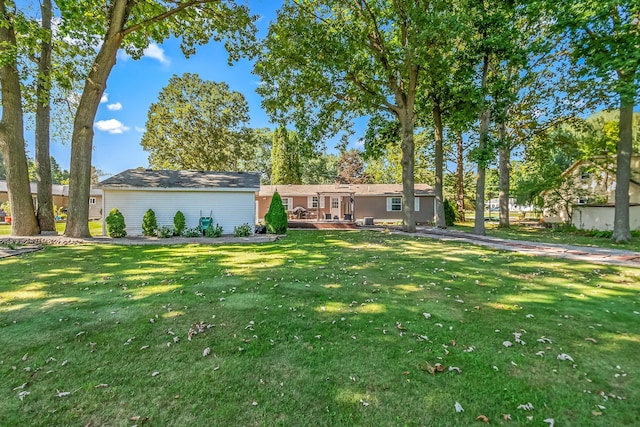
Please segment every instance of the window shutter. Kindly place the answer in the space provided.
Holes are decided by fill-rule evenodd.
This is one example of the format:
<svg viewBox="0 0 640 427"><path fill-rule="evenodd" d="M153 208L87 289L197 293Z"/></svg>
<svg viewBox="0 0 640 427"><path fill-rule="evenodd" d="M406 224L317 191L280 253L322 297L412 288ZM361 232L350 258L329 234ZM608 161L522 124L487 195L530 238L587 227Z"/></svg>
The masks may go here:
<svg viewBox="0 0 640 427"><path fill-rule="evenodd" d="M420 210L420 199L419 197L415 197L414 200L414 208L415 212L419 212Z"/></svg>
<svg viewBox="0 0 640 427"><path fill-rule="evenodd" d="M392 199L391 197L387 197L386 200L386 211L390 212L392 209Z"/></svg>

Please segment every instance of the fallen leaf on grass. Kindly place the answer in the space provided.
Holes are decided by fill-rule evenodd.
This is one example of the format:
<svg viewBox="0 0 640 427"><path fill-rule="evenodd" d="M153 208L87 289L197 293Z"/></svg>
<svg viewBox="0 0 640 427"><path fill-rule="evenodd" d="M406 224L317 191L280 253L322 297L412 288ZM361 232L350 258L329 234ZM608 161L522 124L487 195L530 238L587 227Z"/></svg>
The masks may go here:
<svg viewBox="0 0 640 427"><path fill-rule="evenodd" d="M18 386L12 389L15 391L16 390L20 390L24 389L24 388L27 384L28 383L24 383L20 386Z"/></svg>
<svg viewBox="0 0 640 427"><path fill-rule="evenodd" d="M506 421L510 421L512 419L510 414L503 414L503 419Z"/></svg>
<svg viewBox="0 0 640 427"><path fill-rule="evenodd" d="M589 337L584 339L586 340L584 341L588 341L591 342L595 344L597 343L597 340L593 338Z"/></svg>
<svg viewBox="0 0 640 427"><path fill-rule="evenodd" d="M549 424L549 426L547 427L554 427L555 422L553 418L548 418L542 421Z"/></svg>
<svg viewBox="0 0 640 427"><path fill-rule="evenodd" d="M454 406L457 413L464 412L464 410L460 403L456 401Z"/></svg>
<svg viewBox="0 0 640 427"><path fill-rule="evenodd" d="M204 349L203 353L203 357L204 357L208 356L211 352L211 349L208 347Z"/></svg>
<svg viewBox="0 0 640 427"><path fill-rule="evenodd" d="M26 361L28 358L29 354L27 353L22 357L22 361Z"/></svg>
<svg viewBox="0 0 640 427"><path fill-rule="evenodd" d="M510 341L505 341L502 343L504 347L510 347L514 344Z"/></svg>
<svg viewBox="0 0 640 427"><path fill-rule="evenodd" d="M604 412L598 411L593 410L592 413L595 416L601 416L603 413Z"/></svg>
<svg viewBox="0 0 640 427"><path fill-rule="evenodd" d="M431 315L430 313L425 313L427 312L423 313L423 316L427 319L428 319L432 316Z"/></svg>
<svg viewBox="0 0 640 427"><path fill-rule="evenodd" d="M58 390L56 390L56 393L57 397L65 397L70 395L72 393L70 392L62 392Z"/></svg>
<svg viewBox="0 0 640 427"><path fill-rule="evenodd" d="M557 356L558 361L559 360L564 361L569 361L574 362L574 359L569 355L565 353L562 353Z"/></svg>
<svg viewBox="0 0 640 427"><path fill-rule="evenodd" d="M366 407L369 406L369 403L365 401L362 399L359 400L362 405Z"/></svg>
<svg viewBox="0 0 640 427"><path fill-rule="evenodd" d="M155 372L152 372L151 376L154 377L160 374L161 373L157 371L153 371Z"/></svg>
<svg viewBox="0 0 640 427"><path fill-rule="evenodd" d="M29 395L31 393L28 391L23 391L19 393L18 394L18 398L22 401L24 398L25 397Z"/></svg>
<svg viewBox="0 0 640 427"><path fill-rule="evenodd" d="M425 362L421 369L433 375L434 375L438 372L444 372L445 368L442 364L438 363L436 363L433 367L429 362Z"/></svg>
<svg viewBox="0 0 640 427"><path fill-rule="evenodd" d="M483 415L479 415L477 418L476 416L476 420L482 421L486 423L490 422L489 421L489 419L487 417Z"/></svg>
<svg viewBox="0 0 640 427"><path fill-rule="evenodd" d="M105 388L109 387L108 384L107 384L101 383L103 384L99 384L93 387L97 389L98 388Z"/></svg>
<svg viewBox="0 0 640 427"><path fill-rule="evenodd" d="M530 411L534 409L533 405L529 402L526 404L522 404L517 407L518 409L522 409L528 411Z"/></svg>
<svg viewBox="0 0 640 427"><path fill-rule="evenodd" d="M459 373L461 373L461 369L457 367L451 366L448 369L448 371L455 371Z"/></svg>

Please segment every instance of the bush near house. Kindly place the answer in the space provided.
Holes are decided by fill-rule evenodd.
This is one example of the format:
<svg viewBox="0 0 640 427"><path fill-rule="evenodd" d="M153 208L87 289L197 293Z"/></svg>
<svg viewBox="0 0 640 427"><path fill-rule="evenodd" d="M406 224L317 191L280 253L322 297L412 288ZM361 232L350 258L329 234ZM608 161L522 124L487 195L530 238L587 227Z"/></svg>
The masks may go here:
<svg viewBox="0 0 640 427"><path fill-rule="evenodd" d="M157 231L158 227L157 221L155 213L151 208L144 213L142 224L143 236L155 236Z"/></svg>
<svg viewBox="0 0 640 427"><path fill-rule="evenodd" d="M282 203L282 200L278 192L275 192L272 199L269 209L265 216L265 221L268 233L273 234L285 234L288 226L288 221L287 214Z"/></svg>
<svg viewBox="0 0 640 427"><path fill-rule="evenodd" d="M459 214L457 210L457 206L453 203L452 203L447 199L444 200L445 222L446 226L453 226L455 222L459 220Z"/></svg>
<svg viewBox="0 0 640 427"><path fill-rule="evenodd" d="M252 233L252 228L248 223L244 223L244 224L234 227L234 237L247 237L251 235Z"/></svg>
<svg viewBox="0 0 640 427"><path fill-rule="evenodd" d="M175 232L173 233L177 236L181 236L183 233L185 229L186 225L186 220L184 215L180 210L176 212L176 213L173 220Z"/></svg>
<svg viewBox="0 0 640 427"><path fill-rule="evenodd" d="M126 226L123 215L117 208L113 208L110 212L105 221L106 223L107 233L109 237L116 238L121 238L127 236L126 230Z"/></svg>
<svg viewBox="0 0 640 427"><path fill-rule="evenodd" d="M217 223L214 227L211 223L205 230L205 236L210 238L214 238L221 237L223 233L223 227L218 224Z"/></svg>

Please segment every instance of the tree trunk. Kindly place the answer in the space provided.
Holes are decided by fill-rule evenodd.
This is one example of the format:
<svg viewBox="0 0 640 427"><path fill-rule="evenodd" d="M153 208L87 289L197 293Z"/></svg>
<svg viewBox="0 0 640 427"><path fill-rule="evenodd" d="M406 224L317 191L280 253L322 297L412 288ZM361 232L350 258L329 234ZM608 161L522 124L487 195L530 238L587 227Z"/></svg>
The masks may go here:
<svg viewBox="0 0 640 427"><path fill-rule="evenodd" d="M130 7L127 0L114 0L111 8L108 31L86 80L83 92L77 109L72 136L69 195L69 208L65 236L72 237L90 237L88 226L89 212L88 202L90 193L91 177L91 160L93 136L93 125L100 100L106 88L106 82L111 71L116 62L116 55L124 37L122 31L127 20Z"/></svg>
<svg viewBox="0 0 640 427"><path fill-rule="evenodd" d="M30 188L27 161L25 152L21 90L16 58L16 40L13 20L9 14L4 0L0 0L0 54L4 59L0 68L0 82L2 101L2 116L0 120L0 146L2 150L5 164L7 184L11 208L12 226L12 235L24 236L38 234L39 230L34 211Z"/></svg>
<svg viewBox="0 0 640 427"><path fill-rule="evenodd" d="M444 207L443 184L443 167L444 163L443 148L443 132L441 110L439 100L433 99L433 106L434 131L435 149L435 226L441 228L446 228L446 221Z"/></svg>
<svg viewBox="0 0 640 427"><path fill-rule="evenodd" d="M36 110L35 141L35 155L37 187L37 210L36 214L39 225L41 231L55 231L55 224L53 204L50 153L50 99L51 77L51 37L52 5L51 0L42 0L41 4L42 18L42 29L46 31L41 44L40 58L38 64L38 72L36 94L37 101Z"/></svg>
<svg viewBox="0 0 640 427"><path fill-rule="evenodd" d="M479 143L478 150L480 154L477 167L476 192L474 228L474 234L481 235L485 235L484 212L484 205L485 181L487 157L487 141L489 128L491 117L491 112L489 107L486 103L486 99L484 99L482 108L479 118L480 123L479 134ZM486 88L489 64L489 57L485 54L483 60L481 83L481 88L483 96Z"/></svg>
<svg viewBox="0 0 640 427"><path fill-rule="evenodd" d="M457 206L461 221L465 221L465 214L464 191L464 170L463 149L464 151L463 143L463 139L462 132L457 132L457 158L456 177Z"/></svg>
<svg viewBox="0 0 640 427"><path fill-rule="evenodd" d="M632 136L633 119L634 97L630 95L621 94L621 101L619 125L619 141L617 145L616 178L614 222L614 227L612 238L615 242L629 242L632 238L630 230L629 205L629 192L631 172ZM633 74L630 80L633 83Z"/></svg>
<svg viewBox="0 0 640 427"><path fill-rule="evenodd" d="M499 150L499 226L502 228L509 228L509 198L510 176L510 171L511 167L510 163L511 149L506 139L506 125L501 123L498 127L498 138L500 139L501 143Z"/></svg>
<svg viewBox="0 0 640 427"><path fill-rule="evenodd" d="M415 152L414 129L414 115L405 109L398 116L401 126L402 175L403 193L403 230L412 233L416 231L416 226L414 214L415 209L414 194L414 172Z"/></svg>

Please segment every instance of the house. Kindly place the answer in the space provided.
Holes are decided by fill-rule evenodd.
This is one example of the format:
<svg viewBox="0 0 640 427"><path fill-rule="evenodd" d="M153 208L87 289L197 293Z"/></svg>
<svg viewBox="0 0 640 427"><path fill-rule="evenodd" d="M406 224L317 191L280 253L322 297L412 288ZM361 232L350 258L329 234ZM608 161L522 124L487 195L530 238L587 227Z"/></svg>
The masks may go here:
<svg viewBox="0 0 640 427"><path fill-rule="evenodd" d="M308 220L348 220L362 222L397 222L403 220L402 203L402 184L340 184L336 183L328 185L281 185L261 186L260 191L256 199L257 209L257 222L263 222L265 215L269 208L273 194L277 191L281 197L283 203L291 218L300 218L299 212L304 212L304 218ZM433 188L426 184L415 184L415 201L416 223L428 223L434 221L434 212L435 194Z"/></svg>
<svg viewBox="0 0 640 427"><path fill-rule="evenodd" d="M91 187L90 192L90 196L88 201L89 205L89 219L97 220L102 218L102 189ZM58 208L67 209L69 202L69 185L52 184L52 188L53 204ZM0 204L8 200L8 190L6 181L0 180ZM37 199L37 183L32 182L30 185L30 190L34 205L36 207Z"/></svg>
<svg viewBox="0 0 640 427"><path fill-rule="evenodd" d="M555 191L547 191L543 193L546 207L543 212L543 221L550 223L571 223L580 229L612 230L614 221L616 178L616 156L596 156L589 160L580 160L571 165L563 174L564 182L561 188ZM631 161L631 173L629 193L630 199L630 226L631 230L640 229L640 154L633 154Z"/></svg>
<svg viewBox="0 0 640 427"><path fill-rule="evenodd" d="M247 223L253 226L255 218L255 195L260 189L258 173L195 171L151 170L138 168L127 170L102 181L99 185L103 191L103 211L106 217L112 208L117 208L124 216L127 233L131 235L142 235L142 218L148 209L153 209L159 226L173 226L173 219L178 209L184 214L187 227L196 227L199 223L200 217L213 217L213 224L220 224L225 234L233 233L234 227ZM103 228L106 235L106 226L103 221Z"/></svg>

